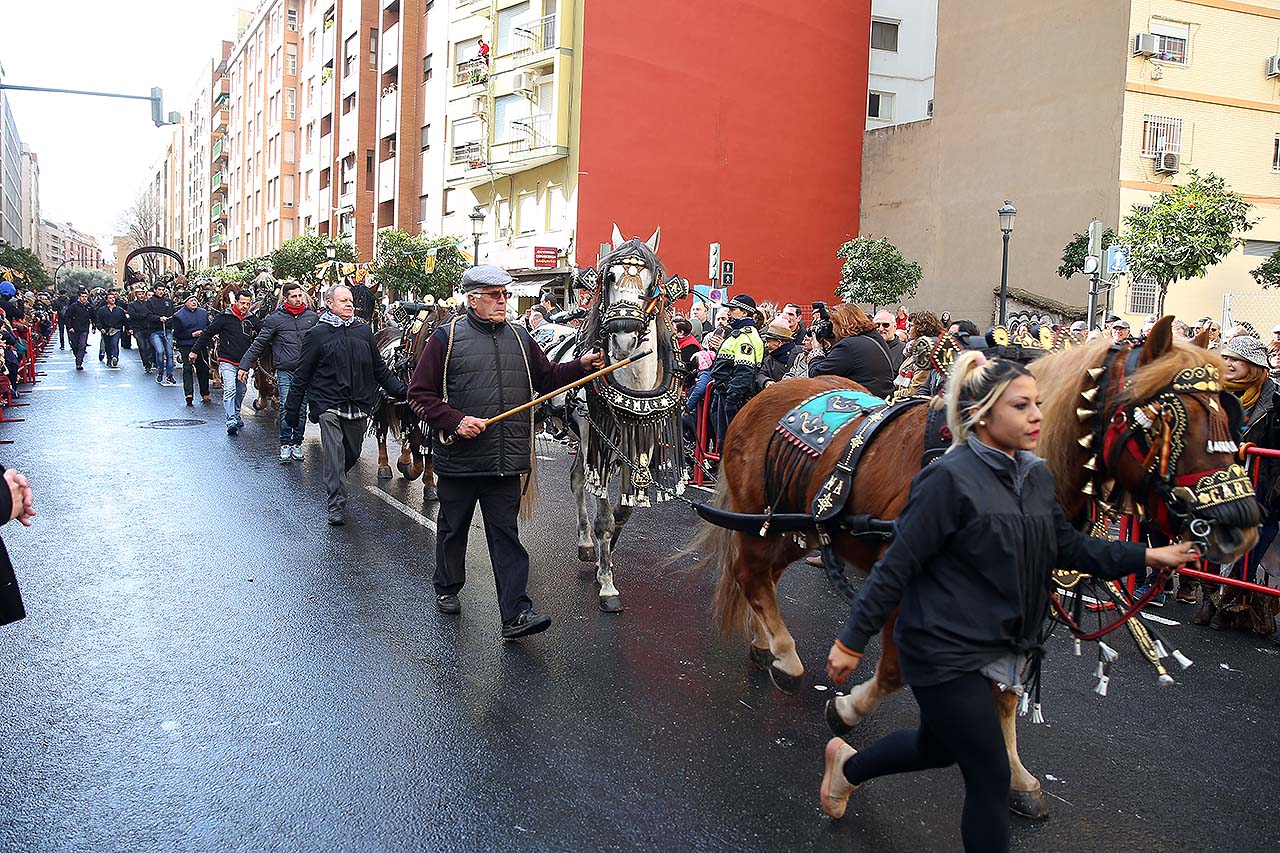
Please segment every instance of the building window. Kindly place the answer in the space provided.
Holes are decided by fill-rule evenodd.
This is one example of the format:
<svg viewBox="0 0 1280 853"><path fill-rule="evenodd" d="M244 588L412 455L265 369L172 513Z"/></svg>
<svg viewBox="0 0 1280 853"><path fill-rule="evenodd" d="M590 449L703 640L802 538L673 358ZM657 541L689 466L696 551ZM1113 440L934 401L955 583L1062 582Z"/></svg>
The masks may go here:
<svg viewBox="0 0 1280 853"><path fill-rule="evenodd" d="M285 118L288 120L295 120L297 112L296 88L285 88Z"/></svg>
<svg viewBox="0 0 1280 853"><path fill-rule="evenodd" d="M522 2L498 11L495 50L497 56L503 56L514 51L514 32L516 20L527 16L530 10L530 2Z"/></svg>
<svg viewBox="0 0 1280 853"><path fill-rule="evenodd" d="M464 163L480 159L482 155L481 137L482 125L480 120L466 120L452 124L451 163Z"/></svg>
<svg viewBox="0 0 1280 853"><path fill-rule="evenodd" d="M349 77L353 72L358 62L358 34L353 34L344 42L344 65L343 78Z"/></svg>
<svg viewBox="0 0 1280 853"><path fill-rule="evenodd" d="M1188 60L1189 24L1153 19L1151 23L1151 32L1156 38L1156 52L1151 58L1168 63L1186 65Z"/></svg>
<svg viewBox="0 0 1280 853"><path fill-rule="evenodd" d="M868 98L868 117L883 120L891 120L893 116L893 109L894 95L890 93L871 91Z"/></svg>
<svg viewBox="0 0 1280 853"><path fill-rule="evenodd" d="M494 103L494 117L493 121L494 133L493 140L495 144L510 142L515 136L512 124L513 120L520 117L517 112L527 113L527 99L521 94L513 94L497 98Z"/></svg>
<svg viewBox="0 0 1280 853"><path fill-rule="evenodd" d="M378 41L379 35L377 28L371 28L369 31L370 68L377 68Z"/></svg>
<svg viewBox="0 0 1280 853"><path fill-rule="evenodd" d="M298 31L299 19L299 11L295 8L291 8L287 10L287 26L289 31L296 32Z"/></svg>
<svg viewBox="0 0 1280 853"><path fill-rule="evenodd" d="M425 222L427 218L429 196L424 194L419 197L419 222Z"/></svg>
<svg viewBox="0 0 1280 853"><path fill-rule="evenodd" d="M340 165L340 195L345 195L354 191L355 187L355 154L343 158Z"/></svg>
<svg viewBox="0 0 1280 853"><path fill-rule="evenodd" d="M298 53L296 45L288 45L286 52L285 74L289 76L297 76Z"/></svg>
<svg viewBox="0 0 1280 853"><path fill-rule="evenodd" d="M452 204L453 200L454 190L449 188L445 188L442 194L442 215L446 217L453 214Z"/></svg>
<svg viewBox="0 0 1280 853"><path fill-rule="evenodd" d="M428 54L422 58L422 68L423 82L429 81L432 77L432 54Z"/></svg>
<svg viewBox="0 0 1280 853"><path fill-rule="evenodd" d="M541 216L536 194L532 192L519 194L517 202L517 211L519 234L524 235L534 234L544 229L545 223Z"/></svg>
<svg viewBox="0 0 1280 853"><path fill-rule="evenodd" d="M365 172L366 184L366 189L371 190L373 186L374 166L375 159L373 149L366 149L366 156Z"/></svg>
<svg viewBox="0 0 1280 853"><path fill-rule="evenodd" d="M1133 278L1130 283L1128 298L1128 313L1143 315L1150 315L1155 313L1158 294L1158 286L1154 279L1145 279Z"/></svg>
<svg viewBox="0 0 1280 853"><path fill-rule="evenodd" d="M1143 140L1141 154L1153 157L1163 153L1181 154L1182 119L1148 114L1144 116L1143 127Z"/></svg>
<svg viewBox="0 0 1280 853"><path fill-rule="evenodd" d="M1280 172L1280 134L1277 134L1273 142L1273 157L1272 170L1275 172Z"/></svg>
<svg viewBox="0 0 1280 853"><path fill-rule="evenodd" d="M896 52L898 51L899 23L889 21L873 20L871 26L871 34L870 47L874 49Z"/></svg>
<svg viewBox="0 0 1280 853"><path fill-rule="evenodd" d="M479 47L480 39L477 37L456 43L454 50L455 85L461 86L476 82L481 82L488 76L483 61L479 56Z"/></svg>
<svg viewBox="0 0 1280 853"><path fill-rule="evenodd" d="M420 146L420 151L427 151L430 147L430 142L429 138L430 128L430 124L426 124L421 127Z"/></svg>

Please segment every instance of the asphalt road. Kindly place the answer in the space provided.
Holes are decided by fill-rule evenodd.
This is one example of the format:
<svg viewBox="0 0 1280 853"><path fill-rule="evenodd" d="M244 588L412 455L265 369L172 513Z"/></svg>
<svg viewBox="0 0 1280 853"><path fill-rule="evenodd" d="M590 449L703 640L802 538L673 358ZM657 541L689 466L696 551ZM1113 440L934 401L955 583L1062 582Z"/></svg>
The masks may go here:
<svg viewBox="0 0 1280 853"><path fill-rule="evenodd" d="M517 644L501 643L491 571L477 526L461 618L440 617L432 608L433 524L417 483L376 481L372 442L354 474L349 524L326 527L315 427L308 429L306 462L278 465L273 414L249 414L241 437L226 437L219 405L184 408L180 388L158 388L126 350L120 371L99 368L92 345L87 371L75 373L69 353L55 351L20 423L0 425L3 463L29 473L38 498L36 527L3 529L30 609L28 619L0 631L0 845L6 850L849 850L957 850L962 787L955 769L875 781L854 795L847 818L835 825L819 811L824 654L846 610L818 572L797 566L782 582L783 607L810 676L799 696L784 696L746 662L745 644L721 645L709 623L710 578L670 559L696 528L691 512L677 504L637 512L619 544L617 579L628 610L619 617L598 613L591 569L578 562L565 449L545 444L541 506L523 536L533 556L531 595L556 621L549 633ZM1163 689L1125 641L1107 699L1093 694L1092 657L1073 658L1067 639L1055 640L1046 664L1045 726L1021 726L1022 756L1052 797L1053 817L1040 825L1014 820L1014 848L1041 851L1277 850L1277 713L1280 649L1245 634L1224 635L1189 625L1190 607L1157 610L1167 633L1197 664ZM849 737L855 746L915 721L915 704L904 691Z"/></svg>

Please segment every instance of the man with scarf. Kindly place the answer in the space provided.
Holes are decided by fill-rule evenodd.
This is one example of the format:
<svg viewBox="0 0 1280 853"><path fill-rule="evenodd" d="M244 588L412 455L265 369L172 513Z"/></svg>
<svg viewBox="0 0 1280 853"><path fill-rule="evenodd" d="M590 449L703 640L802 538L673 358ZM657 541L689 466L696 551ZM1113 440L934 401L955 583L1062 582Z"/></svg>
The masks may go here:
<svg viewBox="0 0 1280 853"><path fill-rule="evenodd" d="M345 474L358 461L370 413L380 404L379 385L393 399L405 399L405 385L390 370L379 353L369 324L356 318L351 290L344 285L336 285L327 290L326 309L312 328L304 335L300 357L284 406L286 424L301 436L301 410L305 399L310 419L320 425L324 477L328 494L328 523L334 526L345 524L346 491Z"/></svg>
<svg viewBox="0 0 1280 853"><path fill-rule="evenodd" d="M729 328L718 350L712 368L712 379L714 383L714 400L717 422L717 434L722 442L726 435L729 424L753 393L755 378L763 359L764 345L756 326L757 309L755 300L750 295L740 294L727 303L729 322Z"/></svg>
<svg viewBox="0 0 1280 853"><path fill-rule="evenodd" d="M461 285L467 300L467 313L434 331L412 375L407 399L414 412L432 427L434 470L437 476L440 508L437 520L435 587L437 610L446 614L460 613L459 593L464 583L468 532L477 503L481 511L499 598L503 639L514 639L546 631L552 619L534 611L527 590L529 555L520 542L517 520L522 497L521 480L533 473L532 414L520 414L491 425L486 420L585 376L590 369L604 367L604 354L597 350L565 364L554 366L521 326L507 322L506 308L510 298L511 275L493 265L470 267L463 275Z"/></svg>
<svg viewBox="0 0 1280 853"><path fill-rule="evenodd" d="M282 288L283 300L278 310L268 315L262 323L260 331L240 361L237 378L242 383L247 382L250 370L263 353L269 350L276 375L276 383L280 400L287 399L301 355L304 336L318 322L318 315L306 305L305 290L296 282L288 282ZM305 399L300 405L299 426L296 430L285 422L285 411L282 405L279 414L280 463L304 459L301 445L304 435L306 412Z"/></svg>
<svg viewBox="0 0 1280 853"><path fill-rule="evenodd" d="M213 320L199 337L187 359L194 364L198 359L206 357L213 339L218 338L217 364L222 385L227 434L235 436L244 425L240 412L247 389L246 383L239 380L237 374L241 360L255 337L259 323L258 318L250 313L253 296L248 290L242 290L237 293L236 300L231 306Z"/></svg>
<svg viewBox="0 0 1280 853"><path fill-rule="evenodd" d="M1245 421L1241 442L1272 450L1280 449L1280 402L1275 381L1269 377L1270 365L1267 349L1258 338L1240 334L1230 340L1218 351L1227 367L1222 381L1225 389L1239 398ZM1270 596L1241 593L1238 589L1220 590L1210 595L1210 585L1202 585L1202 604L1192 621L1220 630L1232 627L1249 627L1260 636L1272 636L1276 631L1275 617L1280 608L1280 600ZM1257 546L1233 569L1232 577L1266 583L1252 576L1280 530L1280 460L1259 458L1256 493L1261 519Z"/></svg>
<svg viewBox="0 0 1280 853"><path fill-rule="evenodd" d="M754 381L754 388L757 393L772 384L786 377L803 351L794 341L791 324L781 315L770 324L763 337L766 353Z"/></svg>

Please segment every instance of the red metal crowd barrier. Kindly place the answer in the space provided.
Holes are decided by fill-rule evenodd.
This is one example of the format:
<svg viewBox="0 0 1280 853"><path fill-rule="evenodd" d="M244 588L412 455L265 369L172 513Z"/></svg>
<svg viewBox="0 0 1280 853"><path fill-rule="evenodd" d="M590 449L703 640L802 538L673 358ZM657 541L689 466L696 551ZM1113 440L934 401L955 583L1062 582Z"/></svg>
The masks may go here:
<svg viewBox="0 0 1280 853"><path fill-rule="evenodd" d="M703 486L707 479L705 468L705 462L719 462L721 457L718 436L713 450L709 450L711 430L709 428L712 394L715 382L711 382L706 386L705 393L698 405L695 430L694 469L692 480L693 485Z"/></svg>

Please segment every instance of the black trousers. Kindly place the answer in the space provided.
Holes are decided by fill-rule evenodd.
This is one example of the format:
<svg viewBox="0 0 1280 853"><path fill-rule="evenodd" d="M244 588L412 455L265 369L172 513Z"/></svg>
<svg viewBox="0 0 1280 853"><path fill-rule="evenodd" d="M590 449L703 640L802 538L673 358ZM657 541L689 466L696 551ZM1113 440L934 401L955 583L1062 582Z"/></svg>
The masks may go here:
<svg viewBox="0 0 1280 853"><path fill-rule="evenodd" d="M89 329L82 330L84 331L74 330L70 331L71 345L77 366L82 364L86 353L89 334Z"/></svg>
<svg viewBox="0 0 1280 853"><path fill-rule="evenodd" d="M437 524L436 566L434 585L438 595L458 593L464 585L468 531L477 503L482 513L485 535L494 572L502 622L508 622L533 605L527 591L529 555L520 542L517 523L520 499L520 476L459 477L437 475L437 484L440 502Z"/></svg>
<svg viewBox="0 0 1280 853"><path fill-rule="evenodd" d="M958 765L964 780L966 793L962 815L961 834L966 852L1009 850L1009 822L1007 804L1010 781L1008 757L990 680L979 673L969 673L942 684L912 689L920 709L920 727L916 730L900 730L883 737L845 762L844 773L847 780L855 785L880 776Z"/></svg>

